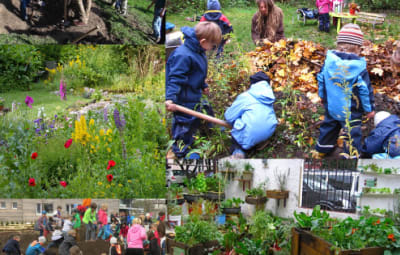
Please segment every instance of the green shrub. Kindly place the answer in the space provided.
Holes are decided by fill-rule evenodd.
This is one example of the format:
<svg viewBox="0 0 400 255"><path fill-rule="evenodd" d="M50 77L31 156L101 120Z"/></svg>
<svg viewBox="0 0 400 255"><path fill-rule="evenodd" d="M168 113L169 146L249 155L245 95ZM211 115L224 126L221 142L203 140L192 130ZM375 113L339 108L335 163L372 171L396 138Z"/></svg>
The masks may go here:
<svg viewBox="0 0 400 255"><path fill-rule="evenodd" d="M30 90L30 85L34 79L38 74L38 72L42 66L42 59L41 55L37 50L35 46L27 45L0 45L0 74L1 72L0 79L0 93L9 91L13 89L26 90Z"/></svg>

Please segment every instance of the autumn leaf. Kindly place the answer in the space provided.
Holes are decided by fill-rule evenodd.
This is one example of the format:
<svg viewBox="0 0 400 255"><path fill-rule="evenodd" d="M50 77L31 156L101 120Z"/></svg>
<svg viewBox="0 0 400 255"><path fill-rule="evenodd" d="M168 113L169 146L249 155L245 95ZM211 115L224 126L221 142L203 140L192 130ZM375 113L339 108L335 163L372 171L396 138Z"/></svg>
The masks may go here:
<svg viewBox="0 0 400 255"><path fill-rule="evenodd" d="M377 75L382 77L384 72L381 68L373 68L371 71L371 73L373 73Z"/></svg>

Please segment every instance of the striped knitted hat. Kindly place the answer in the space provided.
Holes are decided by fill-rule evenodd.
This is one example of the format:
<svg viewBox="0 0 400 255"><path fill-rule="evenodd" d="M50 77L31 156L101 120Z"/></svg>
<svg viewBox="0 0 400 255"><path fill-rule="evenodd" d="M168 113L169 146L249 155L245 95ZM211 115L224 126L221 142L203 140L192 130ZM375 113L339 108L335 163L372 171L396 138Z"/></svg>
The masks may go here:
<svg viewBox="0 0 400 255"><path fill-rule="evenodd" d="M363 34L359 26L356 24L349 23L344 26L343 27L340 31L337 37L337 43L347 43L362 46L363 44Z"/></svg>
<svg viewBox="0 0 400 255"><path fill-rule="evenodd" d="M393 52L392 56L392 60L394 64L399 65L400 65L400 45L398 45L396 50Z"/></svg>

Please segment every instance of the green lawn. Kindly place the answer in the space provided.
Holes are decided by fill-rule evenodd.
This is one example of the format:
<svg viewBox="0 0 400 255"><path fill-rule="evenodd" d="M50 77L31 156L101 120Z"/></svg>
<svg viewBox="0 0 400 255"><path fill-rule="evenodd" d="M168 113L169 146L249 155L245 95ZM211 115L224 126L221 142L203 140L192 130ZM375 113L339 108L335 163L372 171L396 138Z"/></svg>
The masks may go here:
<svg viewBox="0 0 400 255"><path fill-rule="evenodd" d="M12 117L15 115L22 115L26 119L30 119L32 120L37 118L38 111L40 107L44 107L44 113L49 117L58 114L62 113L69 107L77 106L82 105L92 100L93 99L86 99L79 95L74 95L70 93L67 93L67 100L61 100L59 95L57 95L43 85L43 83L33 84L33 89L30 91L12 91L5 93L0 93L0 97L5 98L5 107L11 109L12 102L20 103L18 111L13 113L7 113L8 117ZM24 103L26 96L29 96L33 98L34 102L31 109Z"/></svg>
<svg viewBox="0 0 400 255"><path fill-rule="evenodd" d="M332 28L329 34L318 31L318 25L316 20L308 20L305 26L302 21L298 21L296 11L300 7L305 7L314 8L314 5L306 6L296 6L287 4L277 3L277 5L284 11L284 20L285 36L288 38L301 39L308 40L320 43L324 46L330 48L335 48L336 32L336 28ZM225 14L232 24L234 29L234 34L244 51L249 51L254 49L254 45L251 39L251 20L257 9L256 7L238 8L232 7L222 9L224 14ZM371 40L376 43L380 43L386 40L389 36L398 37L400 33L400 19L398 15L388 13L388 14L385 24L381 26L376 26L375 31L371 26L363 25L361 26L366 39ZM191 12L168 14L168 21L176 25L176 30L179 30L183 26L193 26L197 23L186 20L186 17L192 17L195 15L201 15L202 11L193 11ZM231 47L227 46L225 50L230 51Z"/></svg>

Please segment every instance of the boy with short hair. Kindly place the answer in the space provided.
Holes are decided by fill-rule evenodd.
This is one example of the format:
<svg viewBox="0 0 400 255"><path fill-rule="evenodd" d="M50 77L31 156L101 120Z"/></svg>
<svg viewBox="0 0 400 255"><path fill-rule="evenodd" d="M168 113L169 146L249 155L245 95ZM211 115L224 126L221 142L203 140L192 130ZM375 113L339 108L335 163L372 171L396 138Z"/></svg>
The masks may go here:
<svg viewBox="0 0 400 255"><path fill-rule="evenodd" d="M366 65L365 58L359 56L363 42L363 34L359 26L355 24L346 24L340 31L337 37L337 47L336 51L328 50L324 65L317 77L319 88L318 92L325 108L325 115L324 120L320 127L320 135L316 147L317 154L313 156L317 157L321 157L333 151L338 139L340 130L345 129L346 136L348 133L346 125L347 120L351 127L350 134L354 150L349 151L349 147L348 142L350 138L346 137L344 144L344 157L358 157L362 146L361 141L362 138L361 125L362 114L367 113L367 118L373 118L374 114L374 97Z"/></svg>
<svg viewBox="0 0 400 255"><path fill-rule="evenodd" d="M371 131L371 132L365 140L363 147L363 152L375 159L399 158L400 154L400 119L397 115L392 115L388 112L384 111L380 111L375 114L374 123L375 129Z"/></svg>
<svg viewBox="0 0 400 255"><path fill-rule="evenodd" d="M166 69L166 110L174 112L172 127L172 136L175 141L172 147L172 150L178 158L185 157L194 141L193 136L201 122L195 117L183 113L177 112L174 104L178 104L193 110L199 110L202 94L209 94L209 90L208 86L205 82L207 75L207 67L208 63L205 51L212 49L221 42L221 30L214 22L201 22L196 25L194 29L189 27L183 27L182 31L184 35L184 44L177 48L170 56L167 62Z"/></svg>
<svg viewBox="0 0 400 255"><path fill-rule="evenodd" d="M59 254L62 255L69 255L70 253L70 248L71 248L77 244L75 237L76 239L76 230L73 229L68 231L67 235L64 240L59 247Z"/></svg>
<svg viewBox="0 0 400 255"><path fill-rule="evenodd" d="M209 21L216 23L220 28L222 33L222 40L218 47L217 54L217 58L219 58L224 50L224 46L227 42L229 38L229 34L233 32L233 28L230 22L226 16L221 12L221 8L220 4L218 0L208 0L207 6L207 10L203 16L201 17L200 22Z"/></svg>
<svg viewBox="0 0 400 255"><path fill-rule="evenodd" d="M21 240L19 235L17 234L15 235L13 235L11 239L9 239L2 250L6 255L19 255L21 254L20 247L19 243L20 241Z"/></svg>
<svg viewBox="0 0 400 255"><path fill-rule="evenodd" d="M38 255L44 252L45 251L44 244L46 243L46 239L44 236L40 236L36 242L36 240L29 244L28 248L27 249L25 254L28 255Z"/></svg>

